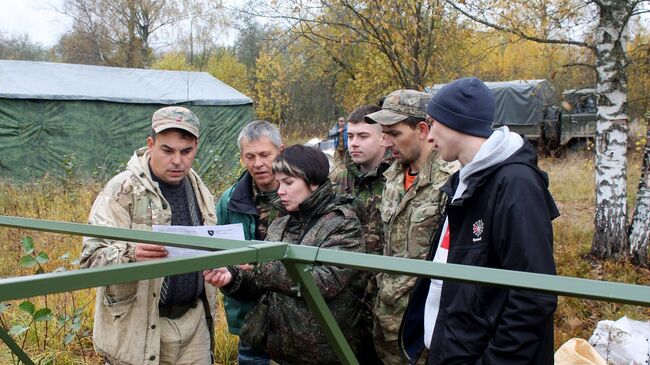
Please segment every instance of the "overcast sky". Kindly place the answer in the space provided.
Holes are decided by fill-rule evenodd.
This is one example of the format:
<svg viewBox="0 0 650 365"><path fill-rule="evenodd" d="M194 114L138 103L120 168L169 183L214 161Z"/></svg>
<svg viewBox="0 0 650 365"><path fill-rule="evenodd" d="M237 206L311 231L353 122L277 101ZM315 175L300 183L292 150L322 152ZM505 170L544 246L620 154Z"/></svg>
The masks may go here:
<svg viewBox="0 0 650 365"><path fill-rule="evenodd" d="M54 8L61 6L62 0L0 0L0 30L5 33L12 34L17 34L28 33L32 41L38 42L45 46L51 46L55 44L61 34L71 27L71 22L70 18L57 12Z"/></svg>

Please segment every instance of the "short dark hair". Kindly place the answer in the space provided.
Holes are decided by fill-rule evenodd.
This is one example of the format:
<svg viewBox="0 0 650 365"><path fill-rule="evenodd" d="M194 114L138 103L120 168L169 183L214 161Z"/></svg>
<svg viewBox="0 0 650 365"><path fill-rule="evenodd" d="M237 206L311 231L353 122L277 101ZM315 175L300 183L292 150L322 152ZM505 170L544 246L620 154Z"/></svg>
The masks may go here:
<svg viewBox="0 0 650 365"><path fill-rule="evenodd" d="M193 140L198 139L193 134L183 129L175 128L169 128L162 131L160 132L162 133L166 131L170 131L173 130L177 131L182 134L183 138L186 139L191 139ZM156 139L156 138L159 133L156 133L154 129L152 128L149 134L149 138L150 136L155 143Z"/></svg>
<svg viewBox="0 0 650 365"><path fill-rule="evenodd" d="M375 105L364 105L355 109L349 114L348 119L348 123L355 124L363 122L370 124L375 124L376 122L369 120L364 120L364 117L369 114L379 111L381 108Z"/></svg>
<svg viewBox="0 0 650 365"><path fill-rule="evenodd" d="M424 118L412 116L408 116L407 118L402 121L403 122L407 124L411 129L416 129L419 123L423 122L426 123L426 119Z"/></svg>
<svg viewBox="0 0 650 365"><path fill-rule="evenodd" d="M318 149L297 144L286 148L279 154L273 163L273 173L281 173L304 180L309 185L315 185L319 186L323 184L328 180L329 166L329 162L325 154Z"/></svg>

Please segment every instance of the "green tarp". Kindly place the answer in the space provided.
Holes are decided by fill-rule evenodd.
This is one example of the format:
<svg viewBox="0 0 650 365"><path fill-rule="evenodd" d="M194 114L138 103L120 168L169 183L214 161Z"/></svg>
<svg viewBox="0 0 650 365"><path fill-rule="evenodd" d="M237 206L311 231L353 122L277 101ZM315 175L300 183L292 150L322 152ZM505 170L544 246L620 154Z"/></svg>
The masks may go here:
<svg viewBox="0 0 650 365"><path fill-rule="evenodd" d="M122 170L135 149L145 146L150 129L150 119L154 111L164 105L140 104L125 104L97 101L18 100L0 99L0 173L2 177L20 180L41 176L46 173L57 176L64 175L64 161L73 153L75 160L74 170L84 176L96 175L103 180ZM251 105L237 106L187 106L199 117L201 124L199 148L196 167L200 175L210 168L215 167L230 169L236 165L238 157L236 138L242 127L254 117Z"/></svg>
<svg viewBox="0 0 650 365"><path fill-rule="evenodd" d="M556 116L548 114L553 111L549 108L557 104L557 99L554 89L548 80L512 80L512 81L492 82L485 82L486 86L491 90L495 98L496 106L494 124L495 127L504 125L513 126L530 125L534 126L546 119L551 119ZM436 84L424 90L432 95L446 84Z"/></svg>
<svg viewBox="0 0 650 365"><path fill-rule="evenodd" d="M251 99L204 73L124 69L105 67L55 64L38 62L0 61L0 177L20 180L37 178L45 174L64 176L66 162L74 160L73 170L80 176L95 176L101 179L109 178L123 169L135 149L145 146L150 129L151 117L156 109L169 105L183 105L192 110L201 120L199 148L195 169L202 175L210 169L217 168L226 172L236 166L238 159L236 139L243 126L254 118ZM189 87L189 77L198 77L194 85L203 85L198 97L193 97L188 101L182 102L161 91L162 85L172 90L176 77L180 78L183 87ZM34 77L34 68L41 71L41 82L45 76L42 72L43 66L56 68L56 79L67 85L64 91L54 85L45 89ZM90 90L97 73L109 74L114 89L100 86ZM154 91L145 96L146 89L135 95L130 84L139 85L146 80L148 86L152 87ZM25 84L30 82L27 71L31 71L33 84L40 88L32 99ZM70 100L81 95L75 88L74 77L81 78L79 84L89 96L80 100ZM128 101L114 97L119 95L118 84L125 89L130 89ZM20 94L10 94L10 82L20 86ZM207 87L217 86L212 91Z"/></svg>

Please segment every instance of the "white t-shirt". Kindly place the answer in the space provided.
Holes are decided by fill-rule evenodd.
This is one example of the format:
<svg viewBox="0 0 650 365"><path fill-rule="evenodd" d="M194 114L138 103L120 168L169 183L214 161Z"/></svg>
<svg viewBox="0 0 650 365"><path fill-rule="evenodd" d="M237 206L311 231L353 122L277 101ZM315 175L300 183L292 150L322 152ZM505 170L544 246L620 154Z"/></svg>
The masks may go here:
<svg viewBox="0 0 650 365"><path fill-rule="evenodd" d="M432 336L439 310L441 293L443 280L435 279L429 279L431 281L424 311L424 343L428 350L429 349ZM441 235L435 255L432 261L437 262L446 263L449 250L450 236L448 224L448 218L446 218L444 222L443 229L444 234Z"/></svg>

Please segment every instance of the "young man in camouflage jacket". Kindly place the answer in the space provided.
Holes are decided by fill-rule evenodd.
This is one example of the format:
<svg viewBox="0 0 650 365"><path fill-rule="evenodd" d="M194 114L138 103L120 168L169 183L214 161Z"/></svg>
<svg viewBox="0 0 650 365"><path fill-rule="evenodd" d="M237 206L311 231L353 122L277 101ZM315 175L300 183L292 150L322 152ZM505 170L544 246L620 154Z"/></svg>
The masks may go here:
<svg viewBox="0 0 650 365"><path fill-rule="evenodd" d="M382 144L382 136L381 125L373 122L365 122L364 117L381 109L373 105L365 105L354 110L348 117L348 142L349 147L345 160L345 169L333 172L331 178L335 193L341 194L350 194L360 200L360 218L364 227L364 236L366 243L366 252L371 253L383 254L383 249L382 236L383 236L381 219L379 211L380 203L385 181L383 174L388 168L393 159L386 155L386 150Z"/></svg>
<svg viewBox="0 0 650 365"><path fill-rule="evenodd" d="M206 285L200 272L196 272L160 278L111 285L97 288L95 310L93 340L95 348L109 364L153 365L158 364L212 364L213 314L215 310L216 290L212 285ZM89 224L151 231L153 225L214 225L216 221L213 197L191 166L198 148L199 120L190 110L180 107L166 107L155 112L152 119L152 131L145 148L136 151L128 163L126 170L110 180L95 200L89 218ZM168 254L164 246L96 238L84 237L81 267L93 267L164 258Z"/></svg>
<svg viewBox="0 0 650 365"><path fill-rule="evenodd" d="M356 108L348 117L347 127L348 133L348 150L345 160L345 169L333 171L331 179L335 190L338 194L350 194L357 198L357 214L362 222L366 253L383 254L383 224L380 213L381 198L385 182L383 174L391 164L392 158L386 155L386 150L382 144L382 134L381 125L374 123L368 123L363 119L367 115L382 109L376 105L366 105ZM377 291L374 275L367 273L369 277L369 284L363 299L364 311L362 327L363 331L358 359L361 364L376 364L380 361L377 356L372 338L373 321L372 316L372 309Z"/></svg>
<svg viewBox="0 0 650 365"><path fill-rule="evenodd" d="M386 181L381 201L381 216L384 227L384 255L414 259L425 259L433 233L436 231L447 197L439 189L458 168L458 163L448 163L440 159L427 139L429 126L425 121L426 116L425 109L431 95L413 90L399 90L387 95L380 111L367 115L364 119L381 124L384 135L384 144L390 151L396 160L384 174ZM415 277L384 273L377 274L378 292L374 308L375 323L374 328L375 347L384 364L402 364L406 361L401 355L398 343L398 337L401 320L407 305L410 291L416 281Z"/></svg>

